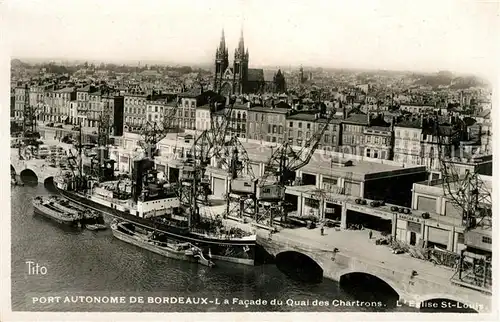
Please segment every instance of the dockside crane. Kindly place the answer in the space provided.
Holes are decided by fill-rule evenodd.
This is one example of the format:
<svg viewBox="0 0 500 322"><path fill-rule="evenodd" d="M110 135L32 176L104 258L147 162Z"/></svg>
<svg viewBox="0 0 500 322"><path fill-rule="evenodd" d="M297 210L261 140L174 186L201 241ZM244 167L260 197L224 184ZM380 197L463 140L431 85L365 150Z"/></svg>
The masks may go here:
<svg viewBox="0 0 500 322"><path fill-rule="evenodd" d="M27 148L31 147L32 150L37 149L40 142L37 140L41 137L38 131L37 133L36 112L36 108L30 105L30 89L28 84L26 84L25 87L24 103L23 110L23 114L22 135L18 147L18 152L20 159L24 159L23 155Z"/></svg>
<svg viewBox="0 0 500 322"><path fill-rule="evenodd" d="M482 291L491 293L492 287L492 213L492 202L490 190L476 169L472 171L466 169L464 174L460 174L455 165L458 157L449 154L447 148L453 142L446 142L438 122L434 121L433 125L436 129L440 167L442 174L442 185L445 198L457 209L462 212L462 225L464 229L464 242L466 248L461 250L456 272L451 281L457 284ZM454 133L463 133L463 125L461 120L457 120L457 124L453 128ZM460 150L460 155L464 152Z"/></svg>
<svg viewBox="0 0 500 322"><path fill-rule="evenodd" d="M238 217L242 218L252 205L254 210L257 205L256 198L256 187L257 179L253 171L248 153L237 136L233 135L230 140L226 142L220 151L218 160L218 167L227 171L229 175L229 192L226 199L226 215L231 216L236 212ZM231 209L231 203L235 198L238 202L238 207Z"/></svg>
<svg viewBox="0 0 500 322"><path fill-rule="evenodd" d="M141 141L139 142L140 146L144 149L145 157L148 158L152 158L157 155L157 145L160 141L166 137L168 133L171 133L178 128L175 124L176 120L177 108L172 106L170 107L165 107L166 109L164 114L160 122L152 121L147 121L142 125L140 133L141 135Z"/></svg>
<svg viewBox="0 0 500 322"><path fill-rule="evenodd" d="M209 190L209 183L205 175L207 167L208 167L213 159L220 160L220 157L224 150L226 145L226 139L229 133L229 127L232 110L232 104L223 109L221 114L217 116L211 113L210 125L211 123L210 129L203 131L195 140L190 152L190 157L188 158L188 162L195 162L197 170L196 178L197 178L200 185L197 194L202 194L203 198L207 198Z"/></svg>
<svg viewBox="0 0 500 322"><path fill-rule="evenodd" d="M259 181L257 189L257 198L258 202L266 202L271 205L265 208L265 213L261 215L258 212L258 207L256 207L255 219L258 224L267 220L270 227L274 227L274 218L276 214L283 216L285 221L287 217L287 208L285 204L285 193L286 185L290 185L295 179L295 172L309 163L320 142L323 135L329 126L334 117L334 113L328 111L326 118L326 122L320 126L318 130L307 140L303 146L298 149L294 148L289 140L283 144L272 154L265 167L263 176ZM318 113L316 119L322 116Z"/></svg>

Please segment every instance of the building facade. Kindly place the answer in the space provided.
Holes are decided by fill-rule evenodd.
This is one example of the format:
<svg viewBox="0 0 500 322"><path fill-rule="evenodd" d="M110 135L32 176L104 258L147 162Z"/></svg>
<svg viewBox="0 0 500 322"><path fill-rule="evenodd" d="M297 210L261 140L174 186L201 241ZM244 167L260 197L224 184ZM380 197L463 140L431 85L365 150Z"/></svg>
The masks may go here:
<svg viewBox="0 0 500 322"><path fill-rule="evenodd" d="M147 95L142 92L140 93L128 94L124 95L124 131L127 132L137 133L140 132L142 126L146 120L146 109Z"/></svg>
<svg viewBox="0 0 500 322"><path fill-rule="evenodd" d="M222 31L220 43L216 51L215 60L215 73L213 85L213 90L221 95L226 96L235 94L256 93L268 91L279 92L286 92L286 82L283 74L280 69L274 76L272 80L266 81L263 69L257 69L249 68L249 53L248 48L245 48L243 33L242 31L238 45L235 51L234 56L233 65L230 67L228 49L226 45L224 31Z"/></svg>

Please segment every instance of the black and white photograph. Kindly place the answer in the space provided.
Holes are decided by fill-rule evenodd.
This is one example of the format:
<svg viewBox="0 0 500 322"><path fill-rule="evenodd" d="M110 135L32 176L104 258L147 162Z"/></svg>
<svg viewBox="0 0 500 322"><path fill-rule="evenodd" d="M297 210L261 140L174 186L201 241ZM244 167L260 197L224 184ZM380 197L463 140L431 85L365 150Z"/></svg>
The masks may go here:
<svg viewBox="0 0 500 322"><path fill-rule="evenodd" d="M0 3L6 57L2 134L9 146L10 177L5 163L3 230L2 291L8 299L2 310L2 321L70 320L72 314L87 313L78 319L143 320L142 314L197 314L192 321L223 314L226 320L280 320L286 313L289 320L319 319L311 313L324 313L326 318L366 316L402 320L412 316L422 320L460 316L472 320L498 318L495 284L498 260L494 251L493 207L493 118L497 97L499 1L326 1L312 0L180 1L12 0ZM260 318L255 313L271 314Z"/></svg>

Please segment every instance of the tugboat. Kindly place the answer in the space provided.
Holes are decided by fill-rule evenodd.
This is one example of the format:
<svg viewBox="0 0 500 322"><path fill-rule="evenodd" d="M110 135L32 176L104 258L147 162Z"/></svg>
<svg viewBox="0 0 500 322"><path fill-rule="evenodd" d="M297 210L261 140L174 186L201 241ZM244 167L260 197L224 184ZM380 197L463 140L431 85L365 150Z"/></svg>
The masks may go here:
<svg viewBox="0 0 500 322"><path fill-rule="evenodd" d="M58 199L52 197L48 198L40 196L36 196L33 200L34 213L42 216L56 222L60 224L77 227L81 227L82 224L83 214L80 212L69 209L64 206L60 204Z"/></svg>
<svg viewBox="0 0 500 322"><path fill-rule="evenodd" d="M116 238L128 243L150 251L161 255L170 258L198 263L212 268L215 264L210 260L205 258L201 249L190 243L186 242L180 242L170 239L166 235L146 229L138 225L135 225L129 222L124 222L114 221L111 225L112 233Z"/></svg>

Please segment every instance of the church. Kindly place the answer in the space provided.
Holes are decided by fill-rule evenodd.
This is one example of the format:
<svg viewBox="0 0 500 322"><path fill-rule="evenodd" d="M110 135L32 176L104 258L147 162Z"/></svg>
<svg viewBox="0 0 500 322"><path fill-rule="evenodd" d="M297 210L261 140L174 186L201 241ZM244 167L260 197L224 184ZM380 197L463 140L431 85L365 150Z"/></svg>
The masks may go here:
<svg viewBox="0 0 500 322"><path fill-rule="evenodd" d="M248 68L249 62L249 53L248 48L245 48L244 42L243 31L241 33L237 49L235 50L233 66L229 66L229 60L228 49L225 42L224 30L222 30L221 40L215 56L215 64L214 91L223 96L256 93L283 93L287 90L284 76L280 70L273 76L266 79L267 74L265 74L263 69L258 69Z"/></svg>

